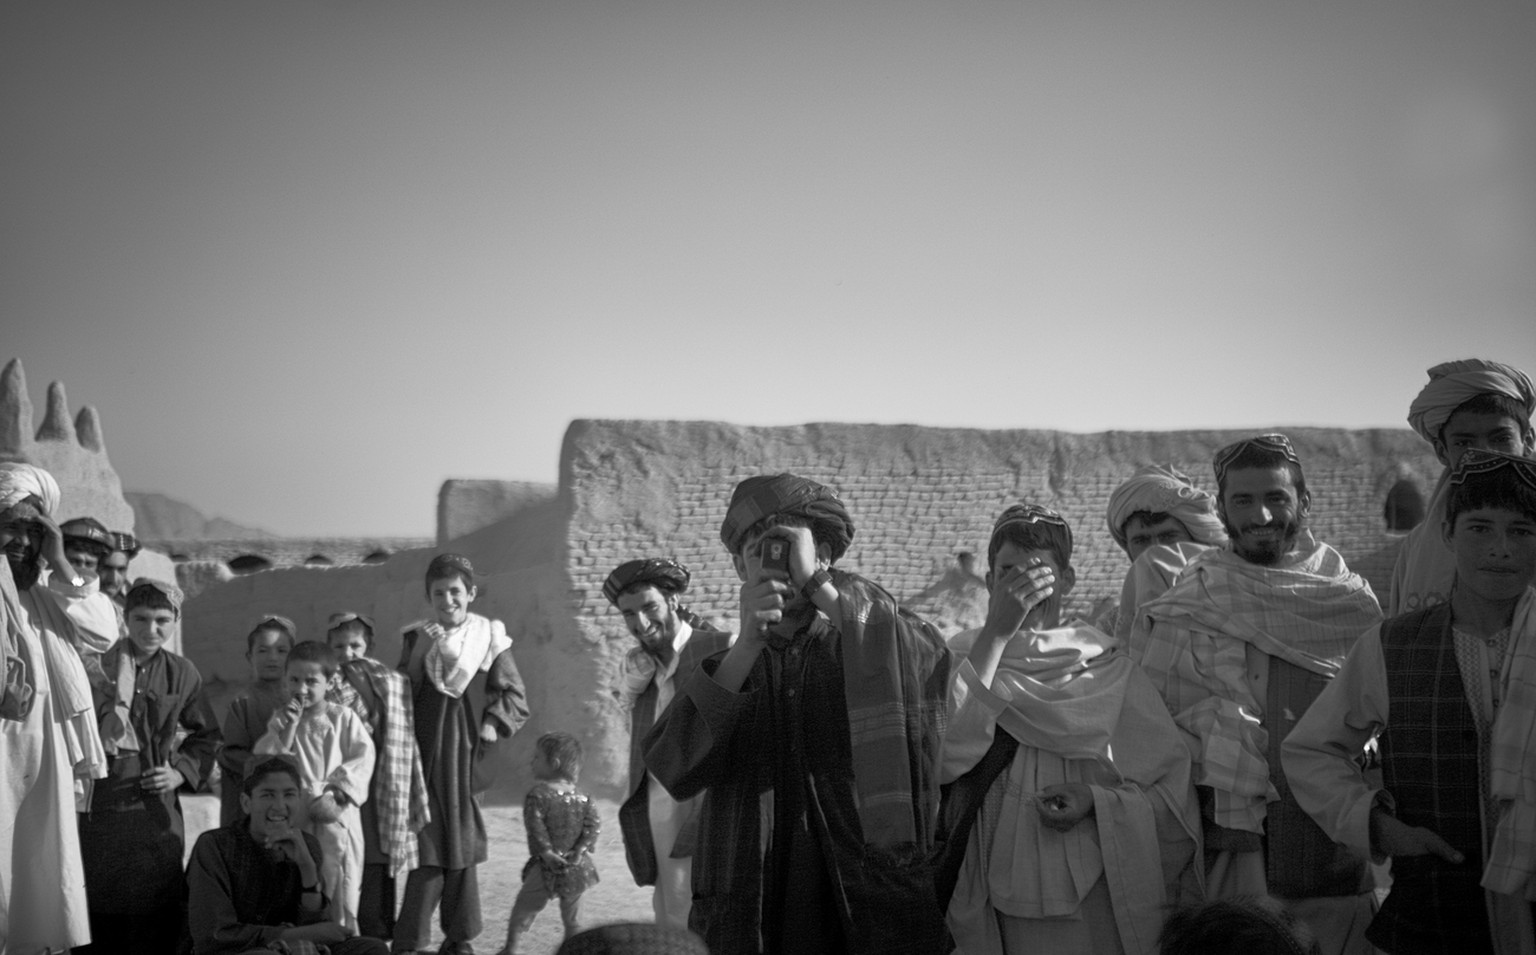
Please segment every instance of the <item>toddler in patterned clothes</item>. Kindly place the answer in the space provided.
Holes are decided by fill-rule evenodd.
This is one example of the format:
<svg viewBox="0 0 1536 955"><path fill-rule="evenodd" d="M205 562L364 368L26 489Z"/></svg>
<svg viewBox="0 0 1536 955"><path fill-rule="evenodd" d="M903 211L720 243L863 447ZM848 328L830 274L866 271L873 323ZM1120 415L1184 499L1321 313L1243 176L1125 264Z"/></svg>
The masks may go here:
<svg viewBox="0 0 1536 955"><path fill-rule="evenodd" d="M582 893L600 880L592 856L602 824L593 798L576 789L582 755L581 743L569 733L551 732L538 739L532 759L532 770L536 782L525 798L524 815L530 858L522 870L523 883L510 912L507 942L500 955L516 955L519 940L551 898L558 898L566 939L577 933Z"/></svg>

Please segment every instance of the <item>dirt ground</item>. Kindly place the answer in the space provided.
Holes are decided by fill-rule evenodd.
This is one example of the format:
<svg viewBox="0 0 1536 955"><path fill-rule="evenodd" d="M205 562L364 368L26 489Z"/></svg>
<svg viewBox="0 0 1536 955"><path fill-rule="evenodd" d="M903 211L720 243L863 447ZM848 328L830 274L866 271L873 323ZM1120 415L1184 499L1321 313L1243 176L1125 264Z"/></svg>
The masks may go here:
<svg viewBox="0 0 1536 955"><path fill-rule="evenodd" d="M479 878L485 929L475 943L475 952L486 955L497 952L505 942L508 914L521 883L521 870L528 857L521 802L514 805L489 805L482 808L489 841L489 860L479 868ZM617 816L618 804L611 800L598 800L602 816L602 829L595 858L601 881L584 895L581 924L583 928L615 922L652 920L651 889L634 886L626 865ZM521 955L551 955L564 937L557 904L552 902L541 912L519 949ZM189 850L200 832L217 824L218 808L217 797L201 796L182 799ZM434 949L444 938L435 926L432 940ZM397 880L398 891L404 891L404 877Z"/></svg>

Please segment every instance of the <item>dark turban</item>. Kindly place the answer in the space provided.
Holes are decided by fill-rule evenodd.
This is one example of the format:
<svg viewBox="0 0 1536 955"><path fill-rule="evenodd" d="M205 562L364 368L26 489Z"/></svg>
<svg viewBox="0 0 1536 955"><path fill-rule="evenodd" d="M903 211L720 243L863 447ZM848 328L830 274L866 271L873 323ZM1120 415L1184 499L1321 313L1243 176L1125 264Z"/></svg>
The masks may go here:
<svg viewBox="0 0 1536 955"><path fill-rule="evenodd" d="M636 585L651 585L667 594L679 594L687 589L691 576L687 568L677 561L666 558L649 558L628 561L622 564L609 575L602 588L606 598L616 606L619 595Z"/></svg>
<svg viewBox="0 0 1536 955"><path fill-rule="evenodd" d="M811 523L813 536L831 546L831 561L836 562L846 551L855 533L850 515L835 493L825 486L809 479L787 473L768 476L757 476L743 480L736 486L721 529L721 540L731 554L738 554L745 542L747 532L766 517L780 515L804 518Z"/></svg>
<svg viewBox="0 0 1536 955"><path fill-rule="evenodd" d="M104 557L110 555L116 548L116 540L103 524L91 517L79 517L60 524L60 532L66 541L72 540L88 545L89 549L101 552Z"/></svg>

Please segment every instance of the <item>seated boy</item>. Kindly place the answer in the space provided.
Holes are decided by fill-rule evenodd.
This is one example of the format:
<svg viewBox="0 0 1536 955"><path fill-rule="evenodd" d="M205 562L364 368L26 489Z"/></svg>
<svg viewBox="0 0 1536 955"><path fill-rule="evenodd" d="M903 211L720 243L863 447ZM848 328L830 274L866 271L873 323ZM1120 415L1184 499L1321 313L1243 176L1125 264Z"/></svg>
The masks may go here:
<svg viewBox="0 0 1536 955"><path fill-rule="evenodd" d="M1462 455L1446 489L1442 537L1456 563L1449 601L1388 619L1362 636L1342 667L1283 743L1283 765L1298 802L1337 842L1392 860L1393 886L1365 937L1384 952L1529 952L1534 942L1531 903L1536 857L1530 841L1536 822L1536 591L1536 461L1493 451L1469 450ZM1379 732L1383 786L1373 789L1354 758L1367 739Z"/></svg>
<svg viewBox="0 0 1536 955"><path fill-rule="evenodd" d="M414 719L409 679L368 656L374 649L374 623L367 615L346 611L330 615L326 639L340 661L340 688L346 691L347 702L366 722L377 753L369 798L360 808L364 848L364 862L358 915L360 931L369 937L392 938L395 920L396 896L395 874L415 868L418 858L415 834L428 822L429 810L421 760L414 732Z"/></svg>
<svg viewBox="0 0 1536 955"><path fill-rule="evenodd" d="M76 952L148 953L155 955L174 950L184 918L185 886L182 875L184 827L177 791L195 792L211 771L220 736L198 672L192 663L164 648L179 621L182 593L176 586L142 578L130 589L125 601L129 635L101 655L102 673L92 687L102 742L108 756L109 774L95 786L89 812L80 816L80 835L93 944Z"/></svg>
<svg viewBox="0 0 1536 955"><path fill-rule="evenodd" d="M269 615L259 620L247 636L247 659L251 667L252 682L247 693L233 701L222 725L223 742L219 751L218 761L222 772L220 791L221 801L221 825L228 825L240 817L244 767L252 754L254 744L265 732L271 716L288 701L288 695L284 683L286 659L297 641L294 623L286 617Z"/></svg>
<svg viewBox="0 0 1536 955"><path fill-rule="evenodd" d="M305 800L299 766L286 755L255 756L240 795L241 814L234 822L199 836L186 873L190 909L188 922L195 955L233 955L276 950L277 943L309 942L328 946L332 955L385 955L388 946L378 939L354 938L342 925L327 919L328 903L320 884L321 847L318 840L299 825Z"/></svg>
<svg viewBox="0 0 1536 955"><path fill-rule="evenodd" d="M294 757L298 765L307 802L302 822L318 839L324 853L319 872L330 905L331 919L356 932L364 852L359 806L367 800L376 755L365 724L352 710L327 700L325 695L338 671L336 656L328 646L313 640L297 644L285 663L286 682L291 699L269 719L267 732L255 743L256 754L280 753Z"/></svg>
<svg viewBox="0 0 1536 955"><path fill-rule="evenodd" d="M1194 864L1200 829L1188 750L1154 687L1110 636L1081 621L1060 625L1061 602L1074 584L1071 530L1051 509L1026 503L1007 509L996 522L989 546L989 607L986 624L949 641L960 662L953 685L954 713L943 746L943 780L953 782L945 796L944 818L955 851L941 880L941 897L950 877L957 879L946 913L950 931L966 955L1036 952L1087 953L1103 952L1154 953L1167 902L1177 902L1199 882Z"/></svg>

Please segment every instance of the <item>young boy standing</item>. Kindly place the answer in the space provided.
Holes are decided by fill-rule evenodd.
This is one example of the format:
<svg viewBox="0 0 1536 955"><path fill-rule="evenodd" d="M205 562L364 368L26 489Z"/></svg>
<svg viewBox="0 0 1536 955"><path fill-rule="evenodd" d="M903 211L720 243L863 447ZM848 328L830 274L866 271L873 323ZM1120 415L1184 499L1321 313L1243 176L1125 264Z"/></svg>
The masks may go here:
<svg viewBox="0 0 1536 955"><path fill-rule="evenodd" d="M1338 842L1392 860L1393 887L1367 932L1367 939L1384 952L1530 952L1536 949L1530 900L1536 883L1536 589L1536 461L1499 452L1467 450L1448 482L1441 535L1456 564L1449 601L1388 619L1361 637L1342 668L1284 742L1283 765L1299 804ZM1383 786L1373 790L1352 757L1379 731Z"/></svg>
<svg viewBox="0 0 1536 955"><path fill-rule="evenodd" d="M503 624L468 611L478 593L470 560L457 554L440 554L431 561L425 575L426 595L434 611L431 620L405 628L401 667L412 684L416 736L424 766L432 817L417 839L421 864L409 873L393 943L396 954L427 949L433 911L441 906L440 919L446 939L439 955L473 952L470 944L483 928L476 866L488 858L486 832L477 799L492 782L481 764L494 743L513 735L529 717L524 687Z"/></svg>
<svg viewBox="0 0 1536 955"><path fill-rule="evenodd" d="M140 578L127 593L125 604L129 635L101 655L102 674L92 688L110 774L95 787L89 811L79 821L93 944L76 952L144 953L151 955L175 950L184 919L185 889L182 873L184 830L177 790L195 791L211 771L220 736L198 672L189 661L163 648L178 625L183 593L174 585ZM178 746L178 730L186 731Z"/></svg>
<svg viewBox="0 0 1536 955"><path fill-rule="evenodd" d="M414 869L418 862L416 834L427 822L429 811L421 760L416 740L409 680L368 655L374 650L374 625L371 617L347 610L331 615L328 622L327 641L340 660L340 688L367 724L377 756L368 800L360 807L364 846L364 865L358 915L360 931L365 935L387 939L393 936L396 906L395 873Z"/></svg>
<svg viewBox="0 0 1536 955"><path fill-rule="evenodd" d="M601 829L601 817L592 798L576 789L582 752L579 740L567 733L546 733L537 741L531 767L536 782L525 797L524 816L530 858L522 870L523 883L510 911L507 943L498 955L516 955L520 939L552 897L558 899L566 939L578 933L581 897L585 890L600 880L592 855Z"/></svg>
<svg viewBox="0 0 1536 955"><path fill-rule="evenodd" d="M286 659L297 642L294 624L287 617L268 615L259 620L247 636L247 659L251 668L252 682L247 693L233 701L222 725L223 742L217 758L221 769L221 825L229 825L240 817L243 775L255 743L265 732L271 716L287 702L288 696L284 683Z"/></svg>
<svg viewBox="0 0 1536 955"><path fill-rule="evenodd" d="M352 710L327 700L326 693L339 670L335 655L327 645L311 640L296 645L285 663L285 679L290 700L270 718L266 732L254 746L257 754L277 753L292 756L300 767L307 803L308 830L317 837L325 855L319 866L323 888L331 903L331 919L356 932L364 852L359 806L367 800L376 755L365 724Z"/></svg>

